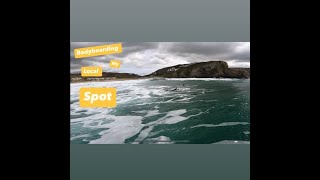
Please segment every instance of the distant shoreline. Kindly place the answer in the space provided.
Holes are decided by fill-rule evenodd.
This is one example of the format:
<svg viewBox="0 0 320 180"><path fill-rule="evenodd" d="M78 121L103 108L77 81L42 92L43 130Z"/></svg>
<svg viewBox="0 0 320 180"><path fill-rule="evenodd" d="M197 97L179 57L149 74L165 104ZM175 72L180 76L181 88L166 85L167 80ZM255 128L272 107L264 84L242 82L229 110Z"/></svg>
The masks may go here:
<svg viewBox="0 0 320 180"><path fill-rule="evenodd" d="M125 78L111 79L95 80L83 80L85 79L77 80L71 80L71 84L75 83L79 83L96 82L109 82L120 81L137 80L152 79L157 77L144 77L142 78ZM200 80L204 79L203 80L211 79L212 78L164 78L167 80L173 79L176 80L183 80L187 79L188 80L192 79L192 80L196 79ZM212 79L220 80L230 80L245 79L250 80L250 78L214 78Z"/></svg>
<svg viewBox="0 0 320 180"><path fill-rule="evenodd" d="M84 79L78 80L71 80L70 83L79 83L94 82L106 82L121 81L134 80L145 79L149 79L147 78L121 78L117 79L112 79L96 80L82 80Z"/></svg>

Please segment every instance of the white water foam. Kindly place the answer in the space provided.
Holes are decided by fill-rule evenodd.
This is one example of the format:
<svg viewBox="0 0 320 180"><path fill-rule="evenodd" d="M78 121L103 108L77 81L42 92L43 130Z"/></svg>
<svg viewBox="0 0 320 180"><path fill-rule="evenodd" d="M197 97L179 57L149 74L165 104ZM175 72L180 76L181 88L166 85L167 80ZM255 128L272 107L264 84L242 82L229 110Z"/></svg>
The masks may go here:
<svg viewBox="0 0 320 180"><path fill-rule="evenodd" d="M147 138L155 125L162 124L174 124L190 118L181 116L182 114L186 113L186 109L183 109L160 113L158 109L152 110L132 111L138 113L138 116L119 116L111 115L110 112L115 111L115 109L95 108L88 109L79 107L78 97L79 99L79 91L81 87L113 87L117 88L117 106L122 104L127 105L126 102L147 99L149 99L151 94L157 96L167 95L172 96L172 101L177 97L174 95L170 95L172 92L165 91L166 86L144 86L145 80L133 80L129 81L94 82L71 84L71 103L70 107L71 115L76 115L79 116L71 119L71 124L83 123L82 127L95 129L102 128L107 128L107 130L103 130L99 132L100 138L89 142L91 144L117 144L124 143L126 139L127 139L141 132L135 141L141 141ZM143 118L157 115L159 114L166 114L165 116L153 122L146 124L141 123ZM183 99L176 99L182 101L187 101L190 99L185 97L185 93L178 96ZM149 127L141 131L145 126ZM70 139L75 140L75 137ZM107 124L105 124L107 120Z"/></svg>
<svg viewBox="0 0 320 180"><path fill-rule="evenodd" d="M109 115L105 118L110 118L115 120L111 123L98 126L96 127L99 128L108 128L110 129L104 131L104 133L101 137L101 138L91 141L90 140L90 144L119 144L124 143L126 139L131 137L138 133L143 127L141 120L144 118L140 116L117 116Z"/></svg>
<svg viewBox="0 0 320 180"><path fill-rule="evenodd" d="M91 135L87 134L83 134L85 135L82 135L71 137L71 140L74 140L80 138L89 137Z"/></svg>
<svg viewBox="0 0 320 180"><path fill-rule="evenodd" d="M230 140L226 140L222 141L214 143L212 144L250 144L250 141L244 141Z"/></svg>
<svg viewBox="0 0 320 180"><path fill-rule="evenodd" d="M247 125L251 123L245 122L224 122L226 123L216 124L202 124L194 126L190 127L192 128L203 127L214 127L227 126L242 125Z"/></svg>
<svg viewBox="0 0 320 180"><path fill-rule="evenodd" d="M83 123L83 128L90 128L94 129L99 128L107 128L106 130L102 130L99 132L100 138L89 142L91 144L116 144L125 143L125 140L139 133L138 137L134 141L133 143L137 143L150 140L157 132L152 132L155 126L162 124L175 124L187 120L191 117L200 115L203 113L208 113L211 108L203 112L199 110L199 113L187 116L182 116L188 111L185 109L180 109L167 112L159 112L159 104L166 103L190 103L192 98L196 97L197 95L187 94L192 90L189 88L181 88L178 92L167 91L168 86L146 86L145 83L148 80L131 80L127 81L96 82L78 83L71 84L71 99L70 110L71 116L76 116L70 120L72 124ZM79 107L79 91L81 87L113 87L117 88L117 106L133 106L153 104L154 110L149 110L131 111L137 113L137 116L126 115L120 116L110 115L117 109L95 108L88 109ZM165 114L165 116L143 125L142 118L154 116L159 114ZM211 127L233 125L237 125L231 123L244 123L242 122L230 122L228 123L222 123L218 125L208 124L204 124L192 127ZM191 93L200 94L205 90L193 88ZM218 101L218 100L197 100L195 101L208 102ZM150 101L150 98L158 98L160 101L154 102ZM81 137L74 137L70 139L73 140ZM190 78L186 78L183 80L190 80ZM215 80L213 79L208 77L208 80ZM226 79L230 81L235 79ZM198 80L206 80L204 79L195 79ZM219 80L223 79L215 79Z"/></svg>
<svg viewBox="0 0 320 180"><path fill-rule="evenodd" d="M148 142L148 144L172 144L175 142L171 141L172 140L168 137L164 136L160 136L156 138L149 138L144 141Z"/></svg>
<svg viewBox="0 0 320 180"><path fill-rule="evenodd" d="M133 112L143 114L147 114L143 117L148 117L158 115L159 114L163 114L158 112L160 111L158 110L143 110L141 111L131 111Z"/></svg>

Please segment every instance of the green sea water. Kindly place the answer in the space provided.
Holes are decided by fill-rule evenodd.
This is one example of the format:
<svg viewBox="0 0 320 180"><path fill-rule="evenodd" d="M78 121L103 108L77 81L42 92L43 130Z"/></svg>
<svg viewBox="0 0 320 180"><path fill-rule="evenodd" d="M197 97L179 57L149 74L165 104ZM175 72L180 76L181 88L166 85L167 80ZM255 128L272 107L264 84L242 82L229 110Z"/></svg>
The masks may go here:
<svg viewBox="0 0 320 180"><path fill-rule="evenodd" d="M183 79L177 79L155 80L150 79L106 82L97 82L79 83L71 84L71 102L70 106L71 120L71 135L70 139L72 144L121 144L125 143L138 144L196 144L229 143L233 144L250 142L250 79L217 79L207 78L199 79L185 78ZM82 87L115 87L117 90L117 107L109 109L107 108L100 108L88 109L79 107L79 89Z"/></svg>

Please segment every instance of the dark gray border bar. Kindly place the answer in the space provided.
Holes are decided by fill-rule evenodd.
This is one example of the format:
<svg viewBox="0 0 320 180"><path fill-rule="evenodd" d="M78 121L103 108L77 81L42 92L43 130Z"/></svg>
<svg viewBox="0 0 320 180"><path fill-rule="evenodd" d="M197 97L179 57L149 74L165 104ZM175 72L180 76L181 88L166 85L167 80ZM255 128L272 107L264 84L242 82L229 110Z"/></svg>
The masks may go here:
<svg viewBox="0 0 320 180"><path fill-rule="evenodd" d="M250 145L236 145L224 144L216 145L213 144L209 145L71 145L71 180L88 180L115 179L120 180L124 179L155 180L175 180L180 179L185 180L206 179L229 180L250 180Z"/></svg>
<svg viewBox="0 0 320 180"><path fill-rule="evenodd" d="M176 42L180 41L187 42L250 42L250 0L116 0L112 1L98 0L71 0L71 23L70 27L71 35L70 37L72 42L91 42L112 41L165 42L163 41Z"/></svg>

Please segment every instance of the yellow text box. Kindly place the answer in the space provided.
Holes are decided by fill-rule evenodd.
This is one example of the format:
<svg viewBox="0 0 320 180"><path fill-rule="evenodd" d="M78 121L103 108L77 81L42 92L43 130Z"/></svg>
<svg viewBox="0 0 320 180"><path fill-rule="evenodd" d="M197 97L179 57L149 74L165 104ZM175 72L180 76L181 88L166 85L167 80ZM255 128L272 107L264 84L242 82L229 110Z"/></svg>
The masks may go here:
<svg viewBox="0 0 320 180"><path fill-rule="evenodd" d="M74 54L75 58L82 58L89 57L106 55L111 54L122 53L122 44L120 43L116 44L110 44L106 45L96 46L81 48L74 49Z"/></svg>
<svg viewBox="0 0 320 180"><path fill-rule="evenodd" d="M90 66L92 67L82 67L81 70L81 76L84 77L101 77L102 75L102 67L94 66Z"/></svg>
<svg viewBox="0 0 320 180"><path fill-rule="evenodd" d="M121 61L119 60L110 60L110 68L120 68Z"/></svg>
<svg viewBox="0 0 320 180"><path fill-rule="evenodd" d="M79 100L80 102L80 107L87 108L97 108L101 107L106 108L111 108L116 107L116 89L114 88L80 88Z"/></svg>

